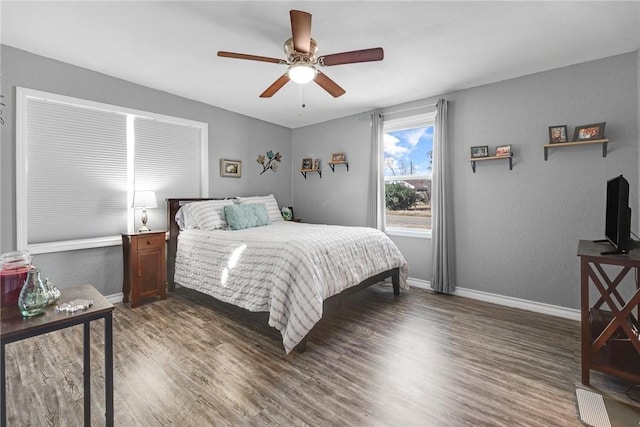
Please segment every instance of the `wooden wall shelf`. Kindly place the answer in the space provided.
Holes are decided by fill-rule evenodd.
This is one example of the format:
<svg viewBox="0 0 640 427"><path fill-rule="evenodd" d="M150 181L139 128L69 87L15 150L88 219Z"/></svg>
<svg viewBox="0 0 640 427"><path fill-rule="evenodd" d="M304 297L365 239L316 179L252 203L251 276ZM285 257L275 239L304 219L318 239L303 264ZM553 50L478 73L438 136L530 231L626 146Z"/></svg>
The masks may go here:
<svg viewBox="0 0 640 427"><path fill-rule="evenodd" d="M300 172L304 177L306 180L307 176L307 173L310 172L317 172L321 179L322 174L320 169L301 169Z"/></svg>
<svg viewBox="0 0 640 427"><path fill-rule="evenodd" d="M607 157L607 145L609 141L608 139L599 139L597 140L591 140L579 141L560 143L544 144L544 160L547 161L548 157L548 149L551 148L574 147L576 146L596 144L602 144L602 157Z"/></svg>
<svg viewBox="0 0 640 427"><path fill-rule="evenodd" d="M343 161L345 162L330 162L326 163L331 167L332 172L335 172L335 165L344 164L346 167L347 173L349 170L349 162Z"/></svg>
<svg viewBox="0 0 640 427"><path fill-rule="evenodd" d="M470 160L473 173L477 172L476 171L476 162L478 161L495 160L508 160L509 166L509 170L512 170L512 157L514 156L510 155L512 156L493 156L485 157L471 158Z"/></svg>

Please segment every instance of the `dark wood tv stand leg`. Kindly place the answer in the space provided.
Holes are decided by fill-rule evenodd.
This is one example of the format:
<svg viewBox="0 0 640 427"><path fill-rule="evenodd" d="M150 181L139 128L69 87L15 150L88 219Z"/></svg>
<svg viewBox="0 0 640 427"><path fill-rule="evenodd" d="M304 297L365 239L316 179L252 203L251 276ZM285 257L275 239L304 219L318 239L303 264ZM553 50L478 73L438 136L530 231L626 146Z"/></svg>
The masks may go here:
<svg viewBox="0 0 640 427"><path fill-rule="evenodd" d="M595 370L633 382L640 383L640 337L638 336L640 311L640 250L635 249L626 254L603 254L603 250L610 246L606 243L580 240L578 250L580 260L581 292L581 338L582 360L581 375L583 385L590 385L590 371ZM592 337L591 324L591 310L603 310L611 318L597 337ZM626 300L618 288L629 273L635 274L636 289ZM591 283L598 292L598 299L591 307L589 293ZM616 353L620 350L613 347L614 340L616 345L621 343L626 346L624 357ZM625 337L613 336L621 330ZM605 270L604 266L618 266L616 272L612 267Z"/></svg>

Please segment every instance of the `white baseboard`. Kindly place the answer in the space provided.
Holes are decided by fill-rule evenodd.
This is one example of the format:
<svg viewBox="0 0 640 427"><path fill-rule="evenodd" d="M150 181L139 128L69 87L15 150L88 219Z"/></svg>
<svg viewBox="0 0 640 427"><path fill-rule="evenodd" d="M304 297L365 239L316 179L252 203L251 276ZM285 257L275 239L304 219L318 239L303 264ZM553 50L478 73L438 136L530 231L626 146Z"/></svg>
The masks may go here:
<svg viewBox="0 0 640 427"><path fill-rule="evenodd" d="M426 281L421 279L412 278L410 277L409 276L408 281L409 286L427 290L432 290L430 281Z"/></svg>
<svg viewBox="0 0 640 427"><path fill-rule="evenodd" d="M580 312L579 310L542 303L480 291L459 287L455 290L454 295L510 307L517 308L558 317L579 321L581 320ZM432 290L430 282L423 280L409 277L408 282L410 286L427 290ZM123 292L106 296L104 297L112 304L122 303L123 299Z"/></svg>
<svg viewBox="0 0 640 427"><path fill-rule="evenodd" d="M112 304L122 303L123 301L123 296L124 296L122 292L119 293L105 296L106 299Z"/></svg>
<svg viewBox="0 0 640 427"><path fill-rule="evenodd" d="M459 296L496 304L530 311L577 321L581 320L580 310L563 307L516 298L480 291L464 288L457 287L453 294ZM431 290L431 285L429 281L412 278L408 278L409 285L418 288Z"/></svg>

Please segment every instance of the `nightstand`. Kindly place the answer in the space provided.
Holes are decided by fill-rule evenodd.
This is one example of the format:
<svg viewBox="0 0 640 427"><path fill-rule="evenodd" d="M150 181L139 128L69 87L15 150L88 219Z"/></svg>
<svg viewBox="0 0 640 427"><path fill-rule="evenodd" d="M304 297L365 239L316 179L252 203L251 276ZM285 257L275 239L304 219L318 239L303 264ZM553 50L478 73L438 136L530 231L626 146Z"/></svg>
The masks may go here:
<svg viewBox="0 0 640 427"><path fill-rule="evenodd" d="M155 232L133 233L122 234L124 269L123 287L124 303L131 302L131 308L137 307L141 300L159 296L162 299L166 299L166 256L165 251L166 231Z"/></svg>

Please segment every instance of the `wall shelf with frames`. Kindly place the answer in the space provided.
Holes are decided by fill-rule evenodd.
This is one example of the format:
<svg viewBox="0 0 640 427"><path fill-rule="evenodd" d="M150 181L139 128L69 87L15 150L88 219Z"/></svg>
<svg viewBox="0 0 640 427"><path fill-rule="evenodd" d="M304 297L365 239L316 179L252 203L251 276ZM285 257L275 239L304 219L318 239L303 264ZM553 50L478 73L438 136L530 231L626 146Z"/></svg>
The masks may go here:
<svg viewBox="0 0 640 427"><path fill-rule="evenodd" d="M335 162L329 162L327 163L330 167L333 172L335 172L335 165L345 164L347 172L349 171L349 162L345 161L337 161Z"/></svg>
<svg viewBox="0 0 640 427"><path fill-rule="evenodd" d="M300 172L304 177L306 180L307 178L307 173L310 172L316 172L319 174L320 178L322 177L322 173L320 169L301 169Z"/></svg>
<svg viewBox="0 0 640 427"><path fill-rule="evenodd" d="M548 159L548 149L551 148L572 147L584 145L597 144L602 144L602 157L607 157L607 147L609 140L607 139L598 139L596 140L589 140L569 142L545 144L544 146L544 160L547 161Z"/></svg>
<svg viewBox="0 0 640 427"><path fill-rule="evenodd" d="M476 171L476 163L477 161L498 160L508 160L509 166L509 170L512 170L512 161L513 155L508 155L510 156L493 156L483 157L471 158L470 160L473 173L477 172Z"/></svg>

